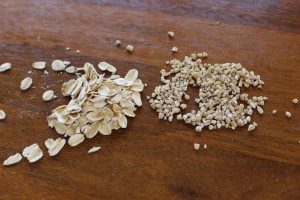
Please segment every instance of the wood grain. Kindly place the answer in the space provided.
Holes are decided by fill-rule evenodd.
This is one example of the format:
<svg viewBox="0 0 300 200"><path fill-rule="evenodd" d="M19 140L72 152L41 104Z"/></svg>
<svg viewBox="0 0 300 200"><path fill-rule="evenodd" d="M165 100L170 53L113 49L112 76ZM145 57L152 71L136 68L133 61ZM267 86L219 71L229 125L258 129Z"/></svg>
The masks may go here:
<svg viewBox="0 0 300 200"><path fill-rule="evenodd" d="M52 109L69 101L60 94L60 85L73 75L54 73L49 66L53 59L67 59L77 66L82 66L86 61L95 64L101 61L107 61L118 67L119 74L124 75L131 67L140 70L140 77L148 86L143 93L143 107L137 111L137 117L130 120L128 129L116 131L109 137L99 136L91 140L87 140L76 148L65 147L58 156L51 158L46 154L39 162L32 164L23 161L16 166L0 167L0 199L290 199L300 199L300 107L291 103L293 98L300 98L300 56L300 32L299 1L270 0L238 1L213 0L195 1L172 0L160 1L156 0L146 1L128 0L122 1L70 0L2 0L0 4L0 63L11 62L13 66L11 70L0 74L0 108L7 113L7 119L0 122L0 161L35 142L39 143L46 152L43 142L50 137L58 137L55 131L47 126L46 117ZM259 125L255 132L248 133L245 127L234 130L204 131L200 134L195 132L192 127L176 121L172 123L158 120L157 115L149 106L145 98L160 81L159 72L162 68L168 69L164 61L174 58L183 59L184 56L199 51L205 51L209 53L208 63L240 62L248 69L260 74L265 83L264 91L250 89L246 91L253 95L263 94L269 97L263 116L254 115L254 119ZM50 74L45 77L40 70L28 75L33 61L47 61ZM59 94L59 98L50 102L43 102L41 97L47 86ZM27 76L33 77L34 87L24 92L19 89L20 81ZM193 142L208 144L208 149L197 152L193 150ZM95 154L87 154L88 149L98 144L103 148ZM125 49L127 44L134 45L134 53L128 54ZM176 37L172 40L166 36L169 30L175 31ZM285 110L292 111L292 119L287 119L284 115ZM122 47L117 47L113 44L117 38L122 41ZM171 49L174 45L179 48L178 54L172 54ZM190 88L190 95L195 96L197 90ZM278 114L274 116L270 112L277 108ZM71 51L65 51L65 47L71 47ZM82 53L76 54L78 48Z"/></svg>

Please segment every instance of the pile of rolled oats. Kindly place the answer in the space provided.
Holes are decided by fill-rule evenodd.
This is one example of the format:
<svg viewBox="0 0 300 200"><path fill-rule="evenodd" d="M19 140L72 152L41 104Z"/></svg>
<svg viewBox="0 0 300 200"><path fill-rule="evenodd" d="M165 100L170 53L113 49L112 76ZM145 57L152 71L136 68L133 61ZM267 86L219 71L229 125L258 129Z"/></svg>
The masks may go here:
<svg viewBox="0 0 300 200"><path fill-rule="evenodd" d="M162 85L157 86L152 94L152 98L148 97L151 107L159 113L159 119L172 121L175 114L178 120L182 120L186 123L195 126L195 130L199 132L206 126L209 130L218 129L222 127L234 129L238 126L244 126L250 123L249 131L254 129L257 123L250 124L251 120L251 116L256 109L260 114L264 114L262 107L268 98L263 96L255 97L251 97L246 93L241 93L241 87L247 88L251 86L257 87L261 89L264 83L261 79L259 75L255 75L253 71L248 71L240 64L231 63L217 64L213 64L202 63L202 59L208 56L204 51L203 53L193 54L190 57L186 56L183 62L175 59L165 62L173 68L169 71L161 70L161 79ZM191 97L187 94L188 86L199 87L199 97L194 100L199 106L199 110L192 110L190 113L178 114L188 106L183 102Z"/></svg>
<svg viewBox="0 0 300 200"><path fill-rule="evenodd" d="M58 154L67 142L70 146L74 147L83 142L85 138L93 138L99 133L103 135L110 135L114 129L127 128L127 117L135 117L136 108L142 105L140 92L144 90L144 85L138 77L138 71L134 69L129 70L125 77L123 78L116 74L116 68L108 63L102 62L97 65L101 71L110 71L112 75L104 78L105 74L98 74L96 70L92 64L86 63L83 68L76 68L77 72L83 71L83 74L77 73L78 77L63 84L61 90L63 95L71 97L70 102L66 105L62 105L53 110L51 115L47 117L49 126L55 129L57 133L69 139L60 138L55 139L49 138L44 142L50 156L54 156ZM43 154L42 150L37 144L33 144L24 149L22 155L27 158L30 163L35 162L42 158ZM21 154L17 153L4 161L2 165L11 165L20 162L22 158ZM65 67L71 63L57 60L52 63L53 70L58 71L65 70ZM21 82L21 90L27 90L32 84L32 79L28 77ZM46 101L56 98L52 90L48 90L43 95L43 100ZM36 62L33 66L37 69L44 69L44 62ZM90 149L87 153L92 153L100 150L101 146L97 146ZM5 119L5 114L1 109L0 114L0 119Z"/></svg>
<svg viewBox="0 0 300 200"><path fill-rule="evenodd" d="M49 126L55 129L57 133L66 137L70 137L68 142L71 146L75 146L83 141L85 137L88 138L92 138L97 135L98 132L103 135L110 135L113 129L114 130L127 127L127 117L135 117L135 113L137 106L141 106L142 104L140 92L144 90L144 85L140 79L138 79L138 71L134 69L129 70L124 79L114 74L107 78L104 77L104 74L98 74L92 64L86 63L83 68L84 74L63 84L61 91L64 96L70 96L71 98L70 102L66 105L62 105L53 110L51 115L47 118Z"/></svg>

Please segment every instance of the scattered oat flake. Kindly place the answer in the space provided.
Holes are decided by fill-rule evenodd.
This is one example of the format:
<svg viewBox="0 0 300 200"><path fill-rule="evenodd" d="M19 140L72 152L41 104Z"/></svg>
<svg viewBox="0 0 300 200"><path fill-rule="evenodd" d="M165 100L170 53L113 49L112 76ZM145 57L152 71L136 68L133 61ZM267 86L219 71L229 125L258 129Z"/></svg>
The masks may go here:
<svg viewBox="0 0 300 200"><path fill-rule="evenodd" d="M65 50L68 51L72 48L69 47L66 47Z"/></svg>
<svg viewBox="0 0 300 200"><path fill-rule="evenodd" d="M168 34L169 37L173 38L175 35L175 33L171 31L169 31Z"/></svg>
<svg viewBox="0 0 300 200"><path fill-rule="evenodd" d="M32 82L32 78L28 77L27 77L21 81L20 89L22 90L26 90L31 86Z"/></svg>
<svg viewBox="0 0 300 200"><path fill-rule="evenodd" d="M298 99L294 99L291 101L295 104L298 104L299 100Z"/></svg>
<svg viewBox="0 0 300 200"><path fill-rule="evenodd" d="M54 142L55 141L51 138L50 138L46 140L45 143L46 148L49 149Z"/></svg>
<svg viewBox="0 0 300 200"><path fill-rule="evenodd" d="M50 156L54 156L58 154L64 146L66 142L66 140L61 138L58 138L54 141L50 140L49 142L49 139L45 142L45 145L47 141L48 144L46 145L49 146L48 151L48 152ZM49 144L52 143L51 145Z"/></svg>
<svg viewBox="0 0 300 200"><path fill-rule="evenodd" d="M42 97L44 101L49 101L53 99L54 99L54 91L53 90L49 90L45 92L44 92Z"/></svg>
<svg viewBox="0 0 300 200"><path fill-rule="evenodd" d="M115 42L117 46L120 46L121 45L121 41L120 40L116 40L116 42Z"/></svg>
<svg viewBox="0 0 300 200"><path fill-rule="evenodd" d="M54 60L51 65L53 71L64 71L66 66L64 62L61 60Z"/></svg>
<svg viewBox="0 0 300 200"><path fill-rule="evenodd" d="M36 143L32 145L25 148L23 151L22 155L27 158L30 163L36 162L37 161L42 158L43 154L43 153L39 146Z"/></svg>
<svg viewBox="0 0 300 200"><path fill-rule="evenodd" d="M8 70L11 69L11 63L4 63L0 65L0 72L3 72Z"/></svg>
<svg viewBox="0 0 300 200"><path fill-rule="evenodd" d="M77 50L76 53L80 53L80 50Z"/></svg>
<svg viewBox="0 0 300 200"><path fill-rule="evenodd" d="M207 149L207 144L204 144L203 148L206 149Z"/></svg>
<svg viewBox="0 0 300 200"><path fill-rule="evenodd" d="M44 70L44 74L47 75L50 73L46 70Z"/></svg>
<svg viewBox="0 0 300 200"><path fill-rule="evenodd" d="M40 62L34 62L32 65L33 68L36 69L44 69L46 66L46 62L42 61L38 61Z"/></svg>
<svg viewBox="0 0 300 200"><path fill-rule="evenodd" d="M22 157L20 153L16 153L16 154L11 156L4 161L3 164L4 165L6 166L15 164L21 161L22 159Z"/></svg>
<svg viewBox="0 0 300 200"><path fill-rule="evenodd" d="M76 72L76 68L74 66L70 66L68 67L64 70L68 73L72 74Z"/></svg>
<svg viewBox="0 0 300 200"><path fill-rule="evenodd" d="M88 149L88 153L92 153L100 150L102 148L99 146L95 147L97 146L94 147L89 150Z"/></svg>
<svg viewBox="0 0 300 200"><path fill-rule="evenodd" d="M200 146L200 144L196 143L194 143L194 148L195 150L199 150Z"/></svg>
<svg viewBox="0 0 300 200"><path fill-rule="evenodd" d="M255 129L255 125L251 124L248 126L248 131L253 131Z"/></svg>
<svg viewBox="0 0 300 200"><path fill-rule="evenodd" d="M277 112L277 110L273 110L272 113L272 114L276 114Z"/></svg>
<svg viewBox="0 0 300 200"><path fill-rule="evenodd" d="M178 48L177 47L173 47L172 50L172 52L178 52Z"/></svg>
<svg viewBox="0 0 300 200"><path fill-rule="evenodd" d="M0 110L0 120L4 120L6 117L6 113L2 110Z"/></svg>

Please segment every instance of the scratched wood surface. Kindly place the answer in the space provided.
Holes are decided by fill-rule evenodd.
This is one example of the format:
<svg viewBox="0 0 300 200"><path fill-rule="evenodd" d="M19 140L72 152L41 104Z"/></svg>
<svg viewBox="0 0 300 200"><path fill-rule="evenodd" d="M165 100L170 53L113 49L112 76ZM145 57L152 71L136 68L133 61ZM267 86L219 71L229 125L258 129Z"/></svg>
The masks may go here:
<svg viewBox="0 0 300 200"><path fill-rule="evenodd" d="M7 118L0 122L0 158L1 162L11 155L36 142L43 148L45 155L39 162L30 165L24 158L19 164L9 167L0 166L0 199L290 199L300 199L300 105L292 105L292 98L300 98L300 12L300 3L296 0L249 0L245 1L231 0L213 0L195 1L171 0L161 1L157 0L145 1L131 0L121 1L64 0L1 0L0 5L0 63L9 62L13 65L12 70L0 74L0 108L6 112ZM174 58L182 59L187 55L200 51L209 52L209 63L240 62L248 69L260 74L265 83L264 91L253 89L244 90L253 95L267 95L269 99L265 106L265 113L262 117L255 113L253 118L259 125L255 131L248 133L246 128L238 128L234 131L222 129L217 131L204 130L201 134L195 132L192 127L176 121L172 123L158 120L157 115L149 106L145 98L160 81L159 69L166 68L165 61ZM119 74L124 75L131 67L140 70L140 77L148 86L143 93L143 107L137 111L137 117L129 120L128 129L115 131L111 136L98 136L91 140L87 140L75 148L67 146L56 157L50 158L43 144L47 138L59 136L47 126L46 117L54 108L67 102L68 98L63 98L60 92L61 84L74 76L65 73L61 74L51 71L50 64L53 59L66 59L76 66L82 66L86 61L95 65L101 61L108 61L117 67ZM46 61L50 75L46 76L39 70L28 75L33 61ZM43 102L41 97L47 86L58 94L58 99L48 102ZM33 87L24 93L19 89L20 81L27 76L33 77ZM192 147L195 142L208 145L208 149L195 152ZM87 154L87 150L99 144L103 149L93 154ZM134 53L128 54L125 49L127 44L134 45ZM172 40L166 36L169 30L175 31L176 37ZM292 112L292 118L288 119L283 115L286 110ZM120 48L113 44L117 38L123 42ZM178 54L172 54L171 49L174 45L179 48ZM196 88L189 91L192 97L196 95ZM277 108L278 114L274 116L270 112ZM65 51L65 47L70 47L71 51Z"/></svg>

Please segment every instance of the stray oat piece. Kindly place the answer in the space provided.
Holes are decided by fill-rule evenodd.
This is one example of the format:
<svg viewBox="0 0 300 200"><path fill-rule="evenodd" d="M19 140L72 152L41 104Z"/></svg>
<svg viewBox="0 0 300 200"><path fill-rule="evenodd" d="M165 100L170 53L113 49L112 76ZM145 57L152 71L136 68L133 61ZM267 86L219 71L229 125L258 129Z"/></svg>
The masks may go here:
<svg viewBox="0 0 300 200"><path fill-rule="evenodd" d="M207 149L207 144L204 144L203 148L204 146L204 149Z"/></svg>
<svg viewBox="0 0 300 200"><path fill-rule="evenodd" d="M116 40L115 44L116 42L116 46L120 46L121 45L121 41L120 40Z"/></svg>
<svg viewBox="0 0 300 200"><path fill-rule="evenodd" d="M264 113L263 109L259 106L257 106L257 112L258 110L259 114L263 114Z"/></svg>
<svg viewBox="0 0 300 200"><path fill-rule="evenodd" d="M0 67L0 72L3 72L7 70L11 69L11 63L3 63L5 64L1 64Z"/></svg>
<svg viewBox="0 0 300 200"><path fill-rule="evenodd" d="M70 66L68 67L64 70L68 73L72 74L76 72L76 68L74 66Z"/></svg>
<svg viewBox="0 0 300 200"><path fill-rule="evenodd" d="M64 71L66 66L64 62L65 61L59 60L54 60L51 65L53 71Z"/></svg>
<svg viewBox="0 0 300 200"><path fill-rule="evenodd" d="M273 110L272 113L272 114L276 114L277 112L277 110Z"/></svg>
<svg viewBox="0 0 300 200"><path fill-rule="evenodd" d="M2 110L0 110L0 120L2 120L6 118L6 113Z"/></svg>
<svg viewBox="0 0 300 200"><path fill-rule="evenodd" d="M175 33L171 31L169 31L168 34L169 37L173 38L175 35Z"/></svg>
<svg viewBox="0 0 300 200"><path fill-rule="evenodd" d="M37 144L34 144L30 146L25 148L23 151L22 155L27 158L30 163L32 163L37 161L42 158L43 154L42 150L40 148Z"/></svg>
<svg viewBox="0 0 300 200"><path fill-rule="evenodd" d="M248 131L251 131L255 129L255 125L251 124L248 126Z"/></svg>
<svg viewBox="0 0 300 200"><path fill-rule="evenodd" d="M130 52L134 51L133 50L133 46L131 45L127 45L126 50Z"/></svg>
<svg viewBox="0 0 300 200"><path fill-rule="evenodd" d="M45 92L44 92L42 97L44 101L49 101L55 98L54 91L50 90L49 90Z"/></svg>
<svg viewBox="0 0 300 200"><path fill-rule="evenodd" d="M100 150L102 148L99 146L95 147L97 146L94 147L89 150L88 149L88 153L92 153Z"/></svg>
<svg viewBox="0 0 300 200"><path fill-rule="evenodd" d="M46 70L44 70L44 74L47 75L50 73Z"/></svg>
<svg viewBox="0 0 300 200"><path fill-rule="evenodd" d="M78 50L75 52L79 54L80 52L80 50Z"/></svg>
<svg viewBox="0 0 300 200"><path fill-rule="evenodd" d="M47 148L48 150L54 142L55 141L51 138L50 138L45 141L45 145Z"/></svg>
<svg viewBox="0 0 300 200"><path fill-rule="evenodd" d="M203 58L204 58L208 57L208 53L204 52L202 54Z"/></svg>
<svg viewBox="0 0 300 200"><path fill-rule="evenodd" d="M66 47L65 50L68 51L72 48L69 47Z"/></svg>
<svg viewBox="0 0 300 200"><path fill-rule="evenodd" d="M200 146L200 144L196 143L194 143L194 148L195 150L199 150Z"/></svg>
<svg viewBox="0 0 300 200"><path fill-rule="evenodd" d="M20 89L23 90L27 90L32 84L32 78L28 77L27 77L21 81Z"/></svg>
<svg viewBox="0 0 300 200"><path fill-rule="evenodd" d="M36 69L44 69L46 66L46 62L40 61L38 62L34 62L32 65L33 68Z"/></svg>
<svg viewBox="0 0 300 200"><path fill-rule="evenodd" d="M177 47L173 47L172 50L172 52L178 52L178 48Z"/></svg>
<svg viewBox="0 0 300 200"><path fill-rule="evenodd" d="M21 161L22 159L22 157L20 153L16 153L16 154L11 156L4 161L3 164L3 165L8 166L8 165L12 165Z"/></svg>
<svg viewBox="0 0 300 200"><path fill-rule="evenodd" d="M294 99L291 101L295 104L298 104L299 100L298 102L298 99Z"/></svg>
<svg viewBox="0 0 300 200"><path fill-rule="evenodd" d="M290 118L292 114L290 112L286 111L285 114L288 118Z"/></svg>
<svg viewBox="0 0 300 200"><path fill-rule="evenodd" d="M48 149L48 152L50 156L54 156L58 154L64 146L66 142L66 140L61 138L58 138L54 141L50 139L49 141L49 139L45 141L45 144Z"/></svg>

